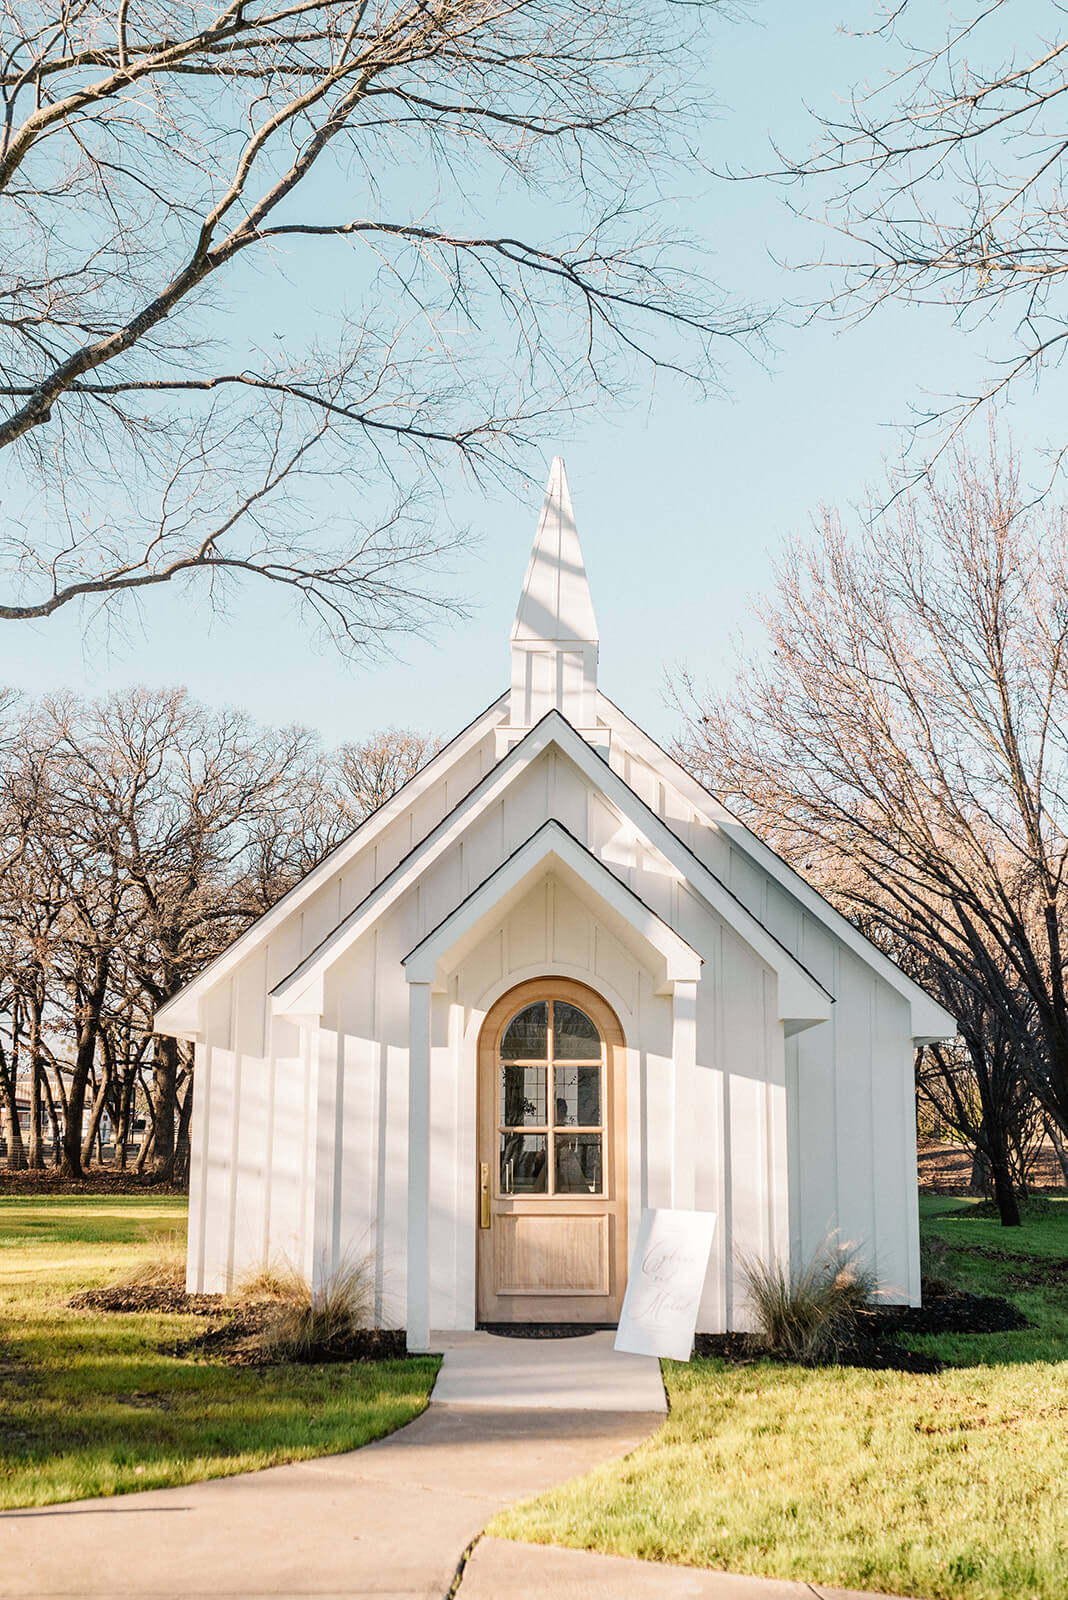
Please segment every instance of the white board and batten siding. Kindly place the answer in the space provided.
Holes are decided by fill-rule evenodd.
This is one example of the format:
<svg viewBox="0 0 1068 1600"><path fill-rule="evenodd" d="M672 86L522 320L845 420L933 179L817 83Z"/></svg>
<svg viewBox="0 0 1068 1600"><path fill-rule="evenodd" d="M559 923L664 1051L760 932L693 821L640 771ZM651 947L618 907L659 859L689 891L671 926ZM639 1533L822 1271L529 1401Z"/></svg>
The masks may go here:
<svg viewBox="0 0 1068 1600"><path fill-rule="evenodd" d="M743 1266L749 1257L800 1263L835 1233L869 1259L892 1300L919 1301L919 1275L912 1064L913 1035L951 1033L952 1024L596 689L597 634L561 466L556 463L512 637L513 687L160 1015L160 1026L196 1040L189 1262L190 1288L218 1291L267 1264L285 1262L320 1281L341 1262L367 1262L380 1318L401 1325L407 1315L410 1161L427 1195L426 1285L433 1328L475 1325L477 1044L482 1018L514 984L558 975L590 985L616 1013L626 1041L626 1195L632 1238L643 1209L691 1204L718 1217L698 1325L710 1333L749 1326ZM410 983L405 958L432 947L428 1148L412 1150L409 1114L409 999L429 973ZM694 967L681 986L665 975L673 940ZM537 844L555 826L559 849Z"/></svg>

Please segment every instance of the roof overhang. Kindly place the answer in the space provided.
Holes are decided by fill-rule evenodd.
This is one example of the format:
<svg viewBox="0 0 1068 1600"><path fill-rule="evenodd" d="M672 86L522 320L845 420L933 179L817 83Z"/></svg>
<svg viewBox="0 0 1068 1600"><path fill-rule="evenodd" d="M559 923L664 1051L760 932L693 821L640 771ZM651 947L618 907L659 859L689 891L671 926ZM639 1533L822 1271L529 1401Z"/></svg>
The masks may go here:
<svg viewBox="0 0 1068 1600"><path fill-rule="evenodd" d="M764 870L801 907L823 925L909 1003L911 1010L911 1032L915 1045L933 1043L957 1036L958 1021L841 913L827 899L761 839L609 699L599 690L597 697L598 716L623 745L634 749L644 762L700 816L717 829L742 853Z"/></svg>

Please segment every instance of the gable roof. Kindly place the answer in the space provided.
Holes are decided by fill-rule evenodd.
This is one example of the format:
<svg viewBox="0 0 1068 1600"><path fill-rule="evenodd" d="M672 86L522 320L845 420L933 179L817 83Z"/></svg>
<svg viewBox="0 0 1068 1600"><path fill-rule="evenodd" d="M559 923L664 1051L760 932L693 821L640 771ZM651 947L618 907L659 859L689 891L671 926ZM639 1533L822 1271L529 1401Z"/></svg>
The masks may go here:
<svg viewBox="0 0 1068 1600"><path fill-rule="evenodd" d="M956 1034L956 1020L764 842L599 690L597 701L599 718L687 802L780 885L797 902L911 1004L913 1037L919 1041L942 1039ZM508 715L508 692L493 702L345 840L187 985L157 1010L155 1030L192 1038L199 1030L199 1001L287 918L369 844L403 810L441 778ZM514 747L517 752L554 717L568 730L567 749L592 776L595 761L597 782L610 778L614 794L624 791L662 841L666 835L686 863L678 869L707 901L709 888L729 922L742 911L746 926L760 932L762 946L774 945L808 981L819 983L803 965L625 784L556 711ZM423 840L322 943L328 945L388 882L421 850ZM503 761L486 773L463 800L469 798L499 776ZM322 949L320 945L273 992L277 996ZM426 838L430 838L456 815L457 807ZM638 827L656 845L656 841L639 821Z"/></svg>
<svg viewBox="0 0 1068 1600"><path fill-rule="evenodd" d="M550 711L310 953L272 991L275 1013L300 1016L321 1014L322 981L325 973L465 830L542 751L555 744L634 826L638 832L666 858L707 903L780 978L780 1003L792 1017L821 1016L829 993L799 961L689 849L556 710Z"/></svg>
<svg viewBox="0 0 1068 1600"><path fill-rule="evenodd" d="M154 1021L155 1031L183 1037L198 1032L197 1010L204 995L239 964L253 950L380 834L385 827L440 779L494 729L507 712L509 696L507 692L495 700L323 858L316 866L246 929L197 976L157 1009Z"/></svg>
<svg viewBox="0 0 1068 1600"><path fill-rule="evenodd" d="M912 1036L916 1042L932 1042L956 1036L957 1020L844 916L827 899L761 839L606 696L598 690L598 715L614 733L618 733L664 781L691 804L696 812L719 829L806 910L826 926L845 945L909 1002L912 1009Z"/></svg>
<svg viewBox="0 0 1068 1600"><path fill-rule="evenodd" d="M465 897L402 959L410 982L435 982L438 961L461 942L470 938L487 918L499 916L502 904L525 895L545 868L564 869L578 879L658 957L663 969L658 993L670 989L676 981L698 981L704 958L556 819L549 819Z"/></svg>

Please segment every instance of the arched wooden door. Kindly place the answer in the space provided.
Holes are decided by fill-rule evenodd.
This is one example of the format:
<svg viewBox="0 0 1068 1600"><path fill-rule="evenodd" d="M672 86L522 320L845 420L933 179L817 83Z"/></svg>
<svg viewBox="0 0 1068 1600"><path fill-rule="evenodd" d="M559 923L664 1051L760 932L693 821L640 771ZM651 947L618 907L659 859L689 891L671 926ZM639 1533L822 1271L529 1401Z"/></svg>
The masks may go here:
<svg viewBox="0 0 1068 1600"><path fill-rule="evenodd" d="M615 1014L593 990L572 980L548 978L524 983L503 996L485 1017L479 1043L478 1236L477 1310L480 1323L533 1322L616 1323L626 1280L625 1039Z"/></svg>

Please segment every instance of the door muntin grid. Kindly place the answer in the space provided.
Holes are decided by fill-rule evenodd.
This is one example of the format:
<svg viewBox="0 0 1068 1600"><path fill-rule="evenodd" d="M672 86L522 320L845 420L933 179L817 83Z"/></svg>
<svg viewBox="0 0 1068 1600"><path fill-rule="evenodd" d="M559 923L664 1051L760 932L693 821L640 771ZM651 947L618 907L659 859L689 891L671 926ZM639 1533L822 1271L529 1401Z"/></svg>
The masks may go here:
<svg viewBox="0 0 1068 1600"><path fill-rule="evenodd" d="M502 1031L496 1059L496 1115L498 1139L498 1194L503 1197L603 1196L606 1192L605 1145L606 1052L604 1038L590 1017L572 1002L548 998L519 1008Z"/></svg>

